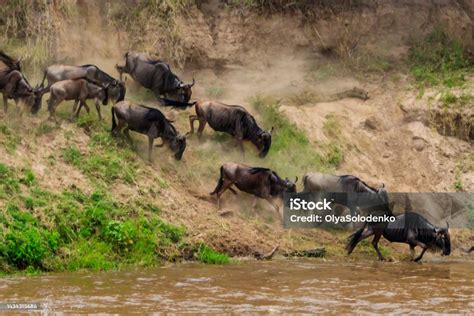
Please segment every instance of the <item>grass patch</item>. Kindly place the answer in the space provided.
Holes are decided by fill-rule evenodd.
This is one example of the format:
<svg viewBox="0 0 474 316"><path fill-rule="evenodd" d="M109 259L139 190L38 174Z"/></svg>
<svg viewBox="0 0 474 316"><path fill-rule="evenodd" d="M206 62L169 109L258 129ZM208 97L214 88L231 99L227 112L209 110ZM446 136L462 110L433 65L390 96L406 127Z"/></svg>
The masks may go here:
<svg viewBox="0 0 474 316"><path fill-rule="evenodd" d="M197 259L201 262L208 264L226 264L230 263L231 259L226 255L218 252L214 250L206 245L202 244L201 246L200 244L197 254Z"/></svg>
<svg viewBox="0 0 474 316"><path fill-rule="evenodd" d="M11 129L7 125L3 124L0 124L0 141L9 153L13 153L16 149L21 140L17 135L13 133Z"/></svg>
<svg viewBox="0 0 474 316"><path fill-rule="evenodd" d="M118 203L101 190L88 195L77 189L67 189L60 193L54 193L38 187L33 172L28 169L21 173L0 163L0 180L1 198L6 206L0 213L0 270L7 272L18 270L27 271L58 271L83 269L104 270L128 264L147 266L155 265L164 260L177 260L182 257L182 246L186 231L185 227L169 224L159 218L159 206L131 201L126 204ZM75 159L75 151L71 150L71 160Z"/></svg>
<svg viewBox="0 0 474 316"><path fill-rule="evenodd" d="M224 88L219 86L212 86L206 89L206 95L211 98L216 99L217 99L223 96L224 94Z"/></svg>
<svg viewBox="0 0 474 316"><path fill-rule="evenodd" d="M418 42L411 47L408 57L408 62L411 73L417 82L422 86L430 86L443 85L447 87L462 86L465 82L465 75L473 70L474 65L472 61L467 59L465 49L461 42L453 39L440 29L437 29L426 37L423 41Z"/></svg>
<svg viewBox="0 0 474 316"><path fill-rule="evenodd" d="M93 179L100 179L107 183L120 179L128 183L134 183L137 174L136 159L135 154L128 149L117 146L116 140L112 138L108 132L100 132L93 135L87 152L82 152L80 149L73 145L62 149L62 156L65 161L79 169Z"/></svg>

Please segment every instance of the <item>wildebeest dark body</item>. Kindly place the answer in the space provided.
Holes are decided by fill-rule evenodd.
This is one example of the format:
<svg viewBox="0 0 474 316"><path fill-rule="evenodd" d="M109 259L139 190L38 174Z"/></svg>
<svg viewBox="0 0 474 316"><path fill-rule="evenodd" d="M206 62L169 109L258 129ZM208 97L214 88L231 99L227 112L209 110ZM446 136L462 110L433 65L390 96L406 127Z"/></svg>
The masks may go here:
<svg viewBox="0 0 474 316"><path fill-rule="evenodd" d="M164 143L160 147L166 143L174 153L175 160L181 160L184 151L186 147L186 136L178 134L175 128L162 112L156 109L140 105L133 104L127 101L120 101L112 107L112 133L116 135L124 129L125 135L131 143L132 141L128 131L131 130L148 136L149 143L148 152L148 158L151 162L151 157L154 139L160 137Z"/></svg>
<svg viewBox="0 0 474 316"><path fill-rule="evenodd" d="M239 147L243 153L243 140L251 141L255 145L259 151L259 156L263 158L267 155L270 149L272 140L272 130L266 131L260 128L256 122L255 118L243 107L238 105L227 105L222 103L211 101L198 101L195 106L196 114L189 117L191 130L191 135L194 131L194 121L199 120L198 136L201 136L207 122L215 131L228 133L234 137Z"/></svg>

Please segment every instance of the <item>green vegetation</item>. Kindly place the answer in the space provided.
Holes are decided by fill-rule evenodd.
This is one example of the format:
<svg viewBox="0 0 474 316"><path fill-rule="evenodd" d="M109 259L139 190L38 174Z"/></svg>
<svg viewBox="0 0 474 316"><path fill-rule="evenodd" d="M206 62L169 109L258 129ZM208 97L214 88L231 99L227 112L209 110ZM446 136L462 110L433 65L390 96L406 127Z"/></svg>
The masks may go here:
<svg viewBox="0 0 474 316"><path fill-rule="evenodd" d="M260 114L263 126L273 126L274 130L272 140L272 146L266 159L271 167L279 171L283 174L294 175L301 175L310 170L317 171L330 171L335 169L342 161L343 157L341 149L337 139L328 143L312 144L309 140L304 132L299 129L296 125L292 124L286 116L278 111L278 104L274 99L257 96L251 100L251 104ZM329 129L338 126L334 117L327 127Z"/></svg>
<svg viewBox="0 0 474 316"><path fill-rule="evenodd" d="M443 107L447 109L448 108L452 108L454 107L461 108L465 106L472 105L473 99L474 101L474 97L471 93L463 92L461 94L457 95L450 91L451 90L447 90L441 93L440 102L441 102Z"/></svg>
<svg viewBox="0 0 474 316"><path fill-rule="evenodd" d="M0 196L6 206L0 214L0 270L11 272L20 269L55 271L84 269L103 270L117 267L124 264L154 265L163 260L176 260L180 258L186 232L184 227L176 226L162 221L159 217L159 207L133 202L123 204L116 202L107 194L101 191L96 191L90 194L85 193L76 188L68 188L59 194L42 189L37 186L34 174L28 169L18 176L19 172L0 163ZM206 253L202 256L208 260L216 260L211 253ZM134 212L130 213L132 207Z"/></svg>
<svg viewBox="0 0 474 316"><path fill-rule="evenodd" d="M199 261L209 264L227 264L231 262L230 258L226 255L218 252L214 250L206 245L203 244L199 246L199 248L197 254L196 254Z"/></svg>
<svg viewBox="0 0 474 316"><path fill-rule="evenodd" d="M426 37L425 40L413 45L409 52L408 61L411 73L419 84L423 86L443 85L447 87L462 86L465 82L465 75L474 70L474 66L473 61L466 58L467 55L463 46L459 41L452 39L444 32L439 28Z"/></svg>
<svg viewBox="0 0 474 316"><path fill-rule="evenodd" d="M6 125L2 123L0 123L0 143L5 147L7 151L11 153L15 151L17 146L20 142L20 138Z"/></svg>
<svg viewBox="0 0 474 316"><path fill-rule="evenodd" d="M117 145L117 141L107 131L103 131L94 134L92 138L87 152L83 152L73 145L62 149L63 159L69 164L73 165L82 171L92 179L98 179L108 183L119 178L127 183L133 183L137 175L136 154L126 148L122 148Z"/></svg>
<svg viewBox="0 0 474 316"><path fill-rule="evenodd" d="M206 95L211 98L216 99L217 99L223 96L224 94L224 90L222 87L218 86L212 86L206 89Z"/></svg>

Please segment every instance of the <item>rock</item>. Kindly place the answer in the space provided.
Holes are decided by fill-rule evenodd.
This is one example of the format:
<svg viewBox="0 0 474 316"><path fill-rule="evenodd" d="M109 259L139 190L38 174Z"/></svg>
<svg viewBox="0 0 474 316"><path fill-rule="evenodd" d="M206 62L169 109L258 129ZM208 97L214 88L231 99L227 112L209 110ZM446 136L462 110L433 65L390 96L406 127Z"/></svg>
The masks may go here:
<svg viewBox="0 0 474 316"><path fill-rule="evenodd" d="M371 116L367 118L364 123L364 128L371 130L377 130L379 125L380 125L378 121L374 116Z"/></svg>
<svg viewBox="0 0 474 316"><path fill-rule="evenodd" d="M426 142L423 138L417 137L413 137L413 144L414 148L418 151L420 151L424 150L426 146Z"/></svg>

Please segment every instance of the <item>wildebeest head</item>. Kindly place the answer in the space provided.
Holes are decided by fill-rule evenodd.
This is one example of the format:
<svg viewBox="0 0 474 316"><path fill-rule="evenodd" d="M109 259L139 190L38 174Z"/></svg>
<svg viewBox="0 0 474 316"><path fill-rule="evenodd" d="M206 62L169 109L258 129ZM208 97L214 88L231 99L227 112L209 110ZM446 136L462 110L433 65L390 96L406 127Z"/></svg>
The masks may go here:
<svg viewBox="0 0 474 316"><path fill-rule="evenodd" d="M195 82L194 78L193 77L192 83L186 84L182 82L179 82L175 89L166 92L165 94L166 98L167 98L185 103L188 103L191 98L192 92L192 87L194 86Z"/></svg>
<svg viewBox="0 0 474 316"><path fill-rule="evenodd" d="M33 90L33 95L32 97L33 99L31 107L31 113L33 114L37 114L41 107L42 99L43 95L47 92L48 92L48 89L46 88L36 86Z"/></svg>
<svg viewBox="0 0 474 316"><path fill-rule="evenodd" d="M287 178L285 178L283 186L284 187L284 191L290 193L296 193L296 184L298 180L298 177L296 177L294 182L291 181Z"/></svg>
<svg viewBox="0 0 474 316"><path fill-rule="evenodd" d="M108 92L109 84L108 84L103 87L102 86L98 92L97 97L97 98L102 101L102 105L104 105L104 106L108 104L109 95Z"/></svg>
<svg viewBox="0 0 474 316"><path fill-rule="evenodd" d="M377 194L381 201L380 201L383 206L383 211L387 214L391 214L391 210L389 207L389 200L387 192L383 183L381 187L377 189Z"/></svg>
<svg viewBox="0 0 474 316"><path fill-rule="evenodd" d="M296 193L296 183L298 180L297 176L294 182L290 181L288 178L282 179L274 172L273 171L270 177L271 187L271 194L274 196L280 196L282 199L284 193Z"/></svg>
<svg viewBox="0 0 474 316"><path fill-rule="evenodd" d="M188 135L177 135L170 143L169 145L171 150L174 152L174 156L177 161L181 160L186 147L186 136Z"/></svg>
<svg viewBox="0 0 474 316"><path fill-rule="evenodd" d="M442 254L445 255L450 255L451 250L451 246L449 230L449 225L447 222L447 227L445 228L435 228L436 238L435 243L436 247L442 250Z"/></svg>
<svg viewBox="0 0 474 316"><path fill-rule="evenodd" d="M268 153L271 146L272 138L272 136L273 126L270 131L264 131L259 135L256 141L256 145L259 150L260 150L259 155L259 157L264 158Z"/></svg>
<svg viewBox="0 0 474 316"><path fill-rule="evenodd" d="M116 80L110 84L108 88L108 97L116 102L118 102L123 101L125 97L126 91L125 83L121 81Z"/></svg>
<svg viewBox="0 0 474 316"><path fill-rule="evenodd" d="M122 80L122 74L125 73L131 73L134 67L134 61L132 57L129 52L124 53L125 63L123 66L116 64L115 67L120 76L120 80Z"/></svg>

